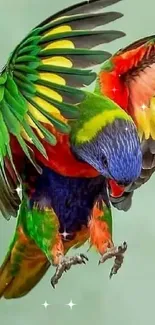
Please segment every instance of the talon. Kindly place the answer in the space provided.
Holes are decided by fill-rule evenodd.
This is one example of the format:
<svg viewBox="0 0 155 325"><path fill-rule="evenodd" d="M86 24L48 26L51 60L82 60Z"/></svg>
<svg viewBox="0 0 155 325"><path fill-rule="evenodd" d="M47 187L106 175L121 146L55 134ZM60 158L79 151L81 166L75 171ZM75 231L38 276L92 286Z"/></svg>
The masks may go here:
<svg viewBox="0 0 155 325"><path fill-rule="evenodd" d="M98 264L104 263L107 259L109 259L113 257L115 257L114 264L110 272L110 276L109 274L110 280L114 274L116 274L121 267L123 263L124 258L124 254L127 249L127 244L125 241L123 244L117 247L113 247L109 249L102 255L101 259L100 259Z"/></svg>
<svg viewBox="0 0 155 325"><path fill-rule="evenodd" d="M88 257L84 254L80 254L80 257L86 259L88 261L89 261Z"/></svg>
<svg viewBox="0 0 155 325"><path fill-rule="evenodd" d="M54 289L55 289L55 286L53 280L51 278L51 284Z"/></svg>
<svg viewBox="0 0 155 325"><path fill-rule="evenodd" d="M76 256L70 257L62 257L60 263L57 265L55 274L54 275L51 279L51 284L53 288L55 288L55 284L56 285L63 274L63 273L68 271L71 267L72 265L81 264L86 264L86 261L88 261L88 257L83 254L81 254Z"/></svg>

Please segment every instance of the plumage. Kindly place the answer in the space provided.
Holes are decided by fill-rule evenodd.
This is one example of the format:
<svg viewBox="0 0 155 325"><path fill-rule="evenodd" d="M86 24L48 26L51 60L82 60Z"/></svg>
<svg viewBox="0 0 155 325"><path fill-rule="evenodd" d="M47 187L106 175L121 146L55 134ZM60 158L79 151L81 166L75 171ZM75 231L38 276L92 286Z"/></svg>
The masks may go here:
<svg viewBox="0 0 155 325"><path fill-rule="evenodd" d="M19 152L21 147L24 155L29 159L39 172L41 171L34 152L37 151L37 158L42 161L43 157L47 158L46 146L49 144L54 147L57 143L57 138L60 138L59 134L63 136L70 133L70 128L69 121L74 119L79 119L78 104L85 99L85 92L80 88L93 82L97 76L92 70L84 69L94 65L99 64L109 57L110 53L91 49L96 45L104 43L125 35L123 32L115 31L108 31L92 30L96 27L104 25L123 16L118 12L111 12L103 13L98 11L106 6L113 4L112 0L104 1L99 0L93 1L88 4L84 2L75 6L68 8L57 14L52 16L32 30L25 38L15 49L12 53L0 76L0 126L2 139L0 143L1 157L1 164L6 157L17 175L16 167L13 160L17 158L12 157L13 148L11 146L12 138L17 138L16 144ZM15 192L18 182L17 176L15 183L12 187L12 192ZM65 16L60 15L65 12ZM19 156L22 157L21 151ZM75 10L76 14L72 14ZM5 205L1 202L1 206ZM4 138L6 141L2 142Z"/></svg>
<svg viewBox="0 0 155 325"><path fill-rule="evenodd" d="M60 228L60 233L63 233L64 229L69 233L75 235L76 231L80 230L82 226L86 226L88 223L88 219L91 211L93 207L94 203L98 197L104 190L104 186L105 182L104 177L100 176L93 178L65 177L54 172L48 168L43 168L43 173L37 178L35 186L36 190L31 196L30 205L33 206L35 202L38 206L40 208L44 207L44 200L46 200L46 207L52 207L57 215L59 216Z"/></svg>
<svg viewBox="0 0 155 325"><path fill-rule="evenodd" d="M155 162L155 131L154 108L155 102L154 98L155 94L154 69L155 65L155 36L150 36L137 41L123 49L119 51L108 60L102 67L97 81L96 88L97 93L102 94L107 96L124 109L133 119L136 124L141 142L141 147L143 155L143 160L141 174L139 178L123 191L122 198L118 197L112 198L112 202L116 202L114 206L127 211L131 205L131 197L133 193L129 197L128 193L136 189L148 181L154 172ZM120 200L124 200L122 205L119 204Z"/></svg>
<svg viewBox="0 0 155 325"><path fill-rule="evenodd" d="M132 118L113 101L95 93L91 94L82 88L90 84L96 79L96 74L89 68L95 65L100 64L110 57L110 53L91 49L98 45L103 45L126 35L122 32L113 30L94 30L95 28L106 24L120 18L122 14L115 12L102 13L102 9L119 1L117 0L91 0L66 9L52 16L31 31L12 53L0 76L0 184L3 192L0 196L0 206L1 212L6 219L10 219L10 213L17 217L17 225L14 237L5 260L0 270L0 296L8 299L21 297L28 293L38 282L46 272L50 265L56 266L56 271L50 283L55 286L63 273L75 264L84 264L87 259L83 254L65 258L67 251L73 247L78 248L87 240L101 255L100 264L108 258L107 249L116 257L110 276L118 271L122 263L126 245L115 248L112 238L112 216L110 204L107 179L111 178L118 182L131 183L139 177L142 164L142 155L137 131ZM22 198L18 197L18 187L21 183L22 189Z"/></svg>

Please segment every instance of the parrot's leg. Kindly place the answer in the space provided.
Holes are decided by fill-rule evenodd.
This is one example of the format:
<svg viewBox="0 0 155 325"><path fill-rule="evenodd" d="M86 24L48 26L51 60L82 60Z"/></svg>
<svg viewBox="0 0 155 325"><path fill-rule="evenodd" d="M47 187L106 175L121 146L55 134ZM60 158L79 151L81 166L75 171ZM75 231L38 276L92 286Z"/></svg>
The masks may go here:
<svg viewBox="0 0 155 325"><path fill-rule="evenodd" d="M51 264L51 265L56 266L56 271L54 275L51 280L51 283L54 287L58 282L64 272L70 269L72 265L81 264L85 263L85 261L88 258L82 254L76 256L70 257L64 257L65 253L64 246L61 234L59 232L59 222L57 217L53 209L49 208L40 209L38 204L34 204L32 210L28 212L27 218L28 222L28 226L29 234L33 239L41 250L46 256Z"/></svg>
<svg viewBox="0 0 155 325"><path fill-rule="evenodd" d="M63 273L70 269L72 265L80 264L84 264L87 259L86 255L81 254L76 256L70 257L65 257L65 252L64 245L61 234L59 232L59 222L57 217L53 209L49 208L40 209L38 204L34 204L33 209L28 213L27 220L29 220L29 233L36 243L41 250L46 256L51 264L51 265L56 266L56 271L54 275L51 280L51 283L53 287L57 284Z"/></svg>
<svg viewBox="0 0 155 325"><path fill-rule="evenodd" d="M114 265L113 266L110 273L110 277L111 279L112 275L117 273L121 266L123 262L124 256L124 254L127 248L127 244L125 242L121 245L117 247L114 246L112 239L112 215L111 211L110 206L108 206L102 201L98 201L95 205L93 209L91 218L89 223L90 235L90 244L91 246L95 246L97 250L101 255L101 260L100 258L99 264L104 263L107 259L115 257Z"/></svg>
<svg viewBox="0 0 155 325"><path fill-rule="evenodd" d="M113 247L107 250L102 256L98 264L103 263L108 259L114 257L115 257L114 265L113 266L110 272L110 278L115 274L116 274L122 265L124 257L124 254L127 249L127 244L125 241L123 244L117 247Z"/></svg>
<svg viewBox="0 0 155 325"><path fill-rule="evenodd" d="M33 208L27 212L27 226L29 234L30 237L35 241L37 245L45 255L51 264L51 265L55 266L59 263L60 257L60 256L64 256L64 247L61 235L59 232L59 227L60 227L58 218L53 209L49 207L44 207L42 208L40 204L34 203Z"/></svg>
<svg viewBox="0 0 155 325"><path fill-rule="evenodd" d="M68 271L71 267L73 265L82 264L86 264L86 261L88 261L88 257L83 254L79 254L79 255L68 257L62 256L60 257L60 261L56 268L56 271L54 275L51 279L51 283L54 288L55 288L55 284L56 285L63 274L64 272Z"/></svg>
<svg viewBox="0 0 155 325"><path fill-rule="evenodd" d="M58 247L57 249L58 244L55 244L52 250L54 256L56 257L54 263L56 267L56 271L54 275L51 280L51 283L54 288L63 274L65 272L70 269L72 265L81 264L85 264L86 261L88 261L88 259L84 254L80 254L76 256L70 257L65 257L63 256L67 253L70 248L75 247L73 248L78 248L82 245L88 240L89 236L89 233L88 228L89 227L83 226L80 231L77 231L75 237L72 239L71 240L63 241L64 253L64 255L62 253L58 254L55 252L58 252Z"/></svg>

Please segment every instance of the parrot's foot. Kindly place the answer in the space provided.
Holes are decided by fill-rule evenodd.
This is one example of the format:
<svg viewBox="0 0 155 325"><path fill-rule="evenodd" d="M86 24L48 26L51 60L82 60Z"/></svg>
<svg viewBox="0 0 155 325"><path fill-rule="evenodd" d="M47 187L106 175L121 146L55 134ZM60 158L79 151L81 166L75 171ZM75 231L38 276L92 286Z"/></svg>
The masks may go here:
<svg viewBox="0 0 155 325"><path fill-rule="evenodd" d="M76 256L70 257L62 257L60 262L59 263L56 268L56 271L54 275L51 279L51 283L54 288L55 288L55 284L56 285L63 274L63 273L68 271L71 267L73 265L82 264L86 264L86 261L88 261L88 257L83 254L81 254Z"/></svg>
<svg viewBox="0 0 155 325"><path fill-rule="evenodd" d="M110 273L110 278L115 274L116 274L121 267L123 262L124 256L124 254L127 249L127 244L125 241L122 245L117 247L113 247L107 250L102 256L98 264L103 263L108 259L115 257L114 265L113 266Z"/></svg>

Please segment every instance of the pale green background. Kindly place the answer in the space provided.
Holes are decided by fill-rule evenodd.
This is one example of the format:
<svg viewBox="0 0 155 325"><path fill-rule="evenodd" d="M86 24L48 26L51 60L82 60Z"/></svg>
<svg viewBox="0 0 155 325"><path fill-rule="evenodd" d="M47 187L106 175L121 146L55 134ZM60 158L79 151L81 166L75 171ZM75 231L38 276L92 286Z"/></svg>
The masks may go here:
<svg viewBox="0 0 155 325"><path fill-rule="evenodd" d="M27 296L21 299L8 301L4 300L0 300L0 324L5 325L11 324L15 325L70 324L93 325L94 323L108 325L133 325L150 323L155 324L155 240L154 183L155 177L135 194L132 209L127 213L114 211L114 220L115 240L118 244L125 240L128 242L128 252L126 256L124 265L120 273L110 281L108 278L111 262L99 267L97 265L98 256L93 253L89 253L90 261L87 266L73 268L62 280L55 291L50 286L50 278L53 273L52 267L37 287ZM55 1L49 0L0 0L0 66L2 67L5 63L8 55L29 30L51 14L61 9L76 2L76 0L59 0ZM127 37L121 40L116 41L105 48L115 51L120 48L139 38L155 33L154 13L155 11L155 4L154 0L141 1L142 0L127 0L110 8L123 11L126 17L112 24L108 27L122 29L127 33ZM4 220L0 220L0 262L2 261L15 226L14 219L9 223ZM71 310L66 305L71 300L78 305ZM51 304L46 311L41 304L46 300Z"/></svg>

